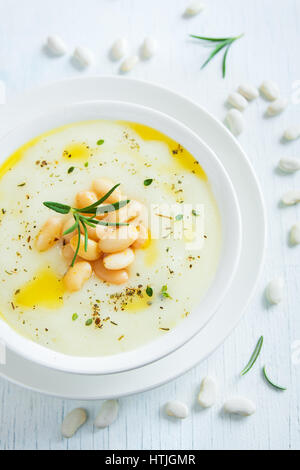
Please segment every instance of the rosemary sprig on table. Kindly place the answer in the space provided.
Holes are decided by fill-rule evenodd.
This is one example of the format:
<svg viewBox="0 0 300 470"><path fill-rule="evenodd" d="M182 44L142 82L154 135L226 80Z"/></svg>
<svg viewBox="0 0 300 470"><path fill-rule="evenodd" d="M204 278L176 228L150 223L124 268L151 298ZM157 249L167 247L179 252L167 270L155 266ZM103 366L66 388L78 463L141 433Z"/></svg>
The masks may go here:
<svg viewBox="0 0 300 470"><path fill-rule="evenodd" d="M242 371L241 374L242 376L247 374L253 366L257 359L261 351L261 350L263 343L263 336L261 336L258 341L253 353L252 354L248 363Z"/></svg>
<svg viewBox="0 0 300 470"><path fill-rule="evenodd" d="M241 38L245 34L241 34L241 35L234 37L219 38L205 37L194 35L190 35L192 38L201 40L202 41L207 42L211 45L217 45L213 51L208 58L204 63L201 68L203 69L221 50L226 49L223 57L222 66L222 74L224 79L226 75L226 65L228 53L230 48L235 41Z"/></svg>
<svg viewBox="0 0 300 470"><path fill-rule="evenodd" d="M266 372L266 366L264 366L263 369L263 373L264 377L269 385L270 385L274 388L278 390L285 391L286 391L286 388L284 387L282 387L273 383L269 378Z"/></svg>
<svg viewBox="0 0 300 470"><path fill-rule="evenodd" d="M120 183L111 189L111 190L95 203L91 205L81 209L71 207L71 206L55 202L44 202L43 204L48 208L58 213L66 215L70 213L74 216L74 224L67 230L63 234L64 236L76 231L78 232L78 244L71 265L73 268L80 248L81 236L81 231L80 226L82 226L84 233L85 245L84 247L87 252L88 242L88 235L87 226L95 228L97 225L118 227L123 226L129 226L125 223L112 223L101 221L96 219L96 215L105 214L118 210L127 205L131 200L126 200L111 204L104 205L100 207L120 185Z"/></svg>

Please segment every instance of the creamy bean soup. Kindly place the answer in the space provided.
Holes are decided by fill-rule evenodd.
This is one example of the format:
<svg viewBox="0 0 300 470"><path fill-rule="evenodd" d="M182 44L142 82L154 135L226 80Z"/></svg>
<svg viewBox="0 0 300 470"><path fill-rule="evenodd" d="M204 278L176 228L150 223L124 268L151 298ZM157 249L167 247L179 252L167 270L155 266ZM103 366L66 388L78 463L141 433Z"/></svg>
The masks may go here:
<svg viewBox="0 0 300 470"><path fill-rule="evenodd" d="M189 315L201 315L201 308L193 311L212 283L218 266L222 239L220 214L205 172L191 154L179 144L156 130L136 123L100 120L72 124L51 131L27 143L7 159L0 169L0 280L1 284L0 315L18 333L46 347L69 355L86 356L112 355L137 348L169 332Z"/></svg>

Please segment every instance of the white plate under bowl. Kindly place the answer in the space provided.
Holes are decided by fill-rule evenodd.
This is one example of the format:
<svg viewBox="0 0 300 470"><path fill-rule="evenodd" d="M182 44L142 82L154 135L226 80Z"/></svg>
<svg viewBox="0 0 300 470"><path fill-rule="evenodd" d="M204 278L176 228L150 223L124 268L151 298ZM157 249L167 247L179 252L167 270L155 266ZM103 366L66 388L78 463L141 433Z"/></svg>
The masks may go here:
<svg viewBox="0 0 300 470"><path fill-rule="evenodd" d="M238 269L231 286L221 306L213 317L195 337L175 352L156 362L142 368L124 373L101 376L82 376L54 371L37 365L26 360L11 351L7 351L7 364L0 367L0 374L9 380L24 387L52 395L75 399L102 399L110 397L118 397L147 390L162 384L184 373L206 357L218 346L222 343L238 322L253 293L263 264L266 232L264 207L261 192L253 170L245 154L238 143L231 135L224 126L204 110L187 99L159 86L141 81L116 77L94 77L63 81L31 92L9 106L10 118L0 114L0 124L5 132L23 120L29 109L35 114L49 106L88 100L102 99L127 101L155 108L178 119L199 135L216 153L226 169L235 187L241 210L243 237L242 249Z"/></svg>
<svg viewBox="0 0 300 470"><path fill-rule="evenodd" d="M43 114L18 126L0 140L0 161L5 161L17 148L36 137L48 131L71 123L101 119L136 122L156 129L179 143L194 156L206 173L219 209L222 223L222 250L216 275L207 292L187 318L171 331L159 338L137 349L119 354L100 357L80 357L63 354L40 345L20 335L4 321L0 318L0 338L3 344L25 358L41 365L65 372L81 374L109 374L126 371L142 367L171 353L191 339L210 319L221 303L231 283L239 261L241 242L241 222L238 201L232 184L224 168L214 153L196 134L173 118L160 112L143 106L117 101L91 101L71 104L49 110Z"/></svg>

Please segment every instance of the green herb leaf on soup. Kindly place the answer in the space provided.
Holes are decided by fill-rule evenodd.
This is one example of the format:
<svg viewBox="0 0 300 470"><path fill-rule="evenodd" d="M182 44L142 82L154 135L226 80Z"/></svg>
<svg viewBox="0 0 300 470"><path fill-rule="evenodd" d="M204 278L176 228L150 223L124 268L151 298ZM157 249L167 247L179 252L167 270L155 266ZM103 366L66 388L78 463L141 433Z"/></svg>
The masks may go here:
<svg viewBox="0 0 300 470"><path fill-rule="evenodd" d="M43 205L52 210L58 213L64 214L65 215L69 213L71 209L71 207L67 205L62 204L55 202L44 202Z"/></svg>
<svg viewBox="0 0 300 470"><path fill-rule="evenodd" d="M161 290L161 294L160 292L162 298L170 298L170 299L172 298L167 291L168 290L167 285L164 285Z"/></svg>
<svg viewBox="0 0 300 470"><path fill-rule="evenodd" d="M146 294L150 297L154 296L153 295L153 289L152 288L148 286L146 290Z"/></svg>

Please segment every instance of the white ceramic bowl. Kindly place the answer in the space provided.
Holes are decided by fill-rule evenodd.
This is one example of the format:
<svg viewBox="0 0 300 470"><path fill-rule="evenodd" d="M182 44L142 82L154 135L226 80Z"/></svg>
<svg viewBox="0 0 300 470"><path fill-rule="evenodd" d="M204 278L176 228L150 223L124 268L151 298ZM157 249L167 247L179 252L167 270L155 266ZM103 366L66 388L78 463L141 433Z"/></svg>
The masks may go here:
<svg viewBox="0 0 300 470"><path fill-rule="evenodd" d="M165 356L178 348L188 341L206 324L216 311L232 281L239 260L241 245L241 220L238 203L233 186L224 168L210 148L195 134L185 126L174 119L164 114L145 107L122 102L104 101L74 104L60 109L49 109L47 113L21 125L8 133L0 142L0 164L16 149L31 139L49 130L69 123L87 120L100 119L113 119L137 122L155 128L177 141L193 155L204 169L208 177L221 214L223 242L221 257L216 276L205 297L199 302L199 306L176 328L159 339L155 340L136 350L112 356L91 358L68 356L48 349L21 336L12 329L7 323L0 319L0 337L5 345L27 359L45 366L66 372L84 374L109 374L138 368L155 361Z"/></svg>

